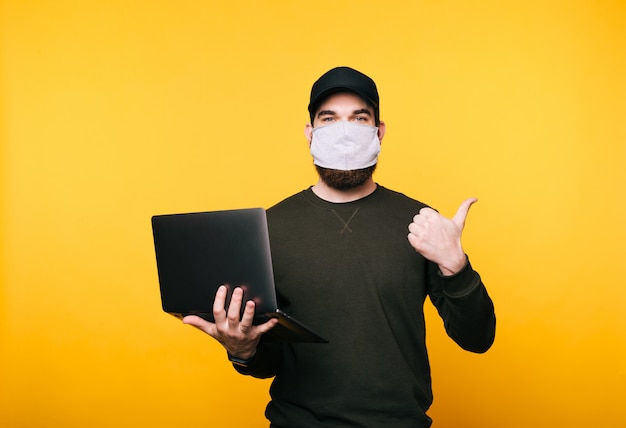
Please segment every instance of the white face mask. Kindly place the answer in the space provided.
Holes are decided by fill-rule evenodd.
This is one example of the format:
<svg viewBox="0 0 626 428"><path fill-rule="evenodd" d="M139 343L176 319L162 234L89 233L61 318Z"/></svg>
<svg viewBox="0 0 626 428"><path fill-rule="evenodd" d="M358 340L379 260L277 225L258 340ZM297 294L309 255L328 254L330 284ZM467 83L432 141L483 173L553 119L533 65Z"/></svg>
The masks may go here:
<svg viewBox="0 0 626 428"><path fill-rule="evenodd" d="M380 141L378 137L378 128L373 126L357 124L345 121L341 121L330 125L322 126L313 129L310 150L314 160L314 164L326 168L341 170L353 170L367 168L377 163L378 154L380 150Z"/></svg>

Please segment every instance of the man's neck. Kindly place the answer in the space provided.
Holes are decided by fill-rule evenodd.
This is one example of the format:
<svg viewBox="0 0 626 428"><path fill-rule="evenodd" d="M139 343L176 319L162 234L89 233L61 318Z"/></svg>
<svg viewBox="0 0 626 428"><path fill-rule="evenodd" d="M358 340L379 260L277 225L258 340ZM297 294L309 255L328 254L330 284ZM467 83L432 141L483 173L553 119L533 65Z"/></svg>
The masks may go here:
<svg viewBox="0 0 626 428"><path fill-rule="evenodd" d="M363 198L369 195L375 191L377 186L371 176L368 181L359 187L353 189L341 190L330 187L320 179L317 184L312 187L312 191L320 198L326 201L334 203L341 203L352 202Z"/></svg>

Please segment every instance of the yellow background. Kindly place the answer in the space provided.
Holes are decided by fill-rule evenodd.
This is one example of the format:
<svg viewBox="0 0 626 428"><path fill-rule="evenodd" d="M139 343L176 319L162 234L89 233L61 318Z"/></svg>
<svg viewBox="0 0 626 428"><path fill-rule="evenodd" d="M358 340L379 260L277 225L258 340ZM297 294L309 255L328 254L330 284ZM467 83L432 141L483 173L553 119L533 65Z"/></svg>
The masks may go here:
<svg viewBox="0 0 626 428"><path fill-rule="evenodd" d="M379 84L382 117L388 125L376 181L431 204L450 217L464 197L479 197L469 216L463 243L496 303L498 330L495 346L485 355L466 354L445 337L441 323L427 302L428 338L434 381L433 427L623 427L626 386L625 196L626 174L626 7L624 1L363 1L359 2L261 1L7 1L1 1L0 110L1 154L0 423L3 427L76 427L267 426L263 414L269 383L234 374L219 344L161 312L150 225L152 214L254 206L267 207L316 181L303 134L309 85L326 69L347 64L370 74Z"/></svg>

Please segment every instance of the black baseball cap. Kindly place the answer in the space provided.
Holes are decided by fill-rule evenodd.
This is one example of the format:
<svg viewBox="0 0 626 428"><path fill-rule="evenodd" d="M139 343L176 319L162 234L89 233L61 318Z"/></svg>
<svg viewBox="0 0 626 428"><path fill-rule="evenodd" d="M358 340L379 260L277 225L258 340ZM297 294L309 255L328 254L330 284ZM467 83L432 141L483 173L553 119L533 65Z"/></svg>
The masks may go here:
<svg viewBox="0 0 626 428"><path fill-rule="evenodd" d="M355 93L374 108L375 118L378 123L379 117L379 96L375 82L368 76L352 68L343 66L331 69L322 75L313 85L311 90L310 101L308 108L312 123L316 111L321 102L329 96L337 92L346 91Z"/></svg>

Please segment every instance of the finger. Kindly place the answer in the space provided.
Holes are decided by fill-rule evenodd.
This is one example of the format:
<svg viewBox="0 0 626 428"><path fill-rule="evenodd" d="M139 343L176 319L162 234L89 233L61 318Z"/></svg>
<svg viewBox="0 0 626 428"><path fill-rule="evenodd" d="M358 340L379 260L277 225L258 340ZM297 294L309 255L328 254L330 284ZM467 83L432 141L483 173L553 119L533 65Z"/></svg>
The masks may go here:
<svg viewBox="0 0 626 428"><path fill-rule="evenodd" d="M410 244L413 248L417 250L420 246L420 244L421 240L414 234L413 233L409 233L408 236L408 240Z"/></svg>
<svg viewBox="0 0 626 428"><path fill-rule="evenodd" d="M220 323L224 321L226 317L225 305L227 293L227 288L225 285L221 285L218 289L216 293L215 299L213 305L213 315L216 323Z"/></svg>
<svg viewBox="0 0 626 428"><path fill-rule="evenodd" d="M233 291L228 309L227 316L229 323L236 324L240 323L241 315L241 307L243 299L243 292L242 288L238 287Z"/></svg>
<svg viewBox="0 0 626 428"><path fill-rule="evenodd" d="M253 301L250 300L246 302L243 316L239 325L240 330L245 333L249 331L252 327L255 313L255 305Z"/></svg>
<svg viewBox="0 0 626 428"><path fill-rule="evenodd" d="M433 215L434 214L439 214L435 210L429 207L425 207L421 209L420 209L419 213L414 217L417 218L420 216L420 215L424 217L429 217Z"/></svg>
<svg viewBox="0 0 626 428"><path fill-rule="evenodd" d="M191 325L195 327L202 328L206 327L209 323L209 322L198 316L194 315L188 315L183 318L183 323L186 324Z"/></svg>
<svg viewBox="0 0 626 428"><path fill-rule="evenodd" d="M469 198L462 202L456 214L451 220L462 230L464 227L467 215L471 206L476 202L477 202L477 198Z"/></svg>
<svg viewBox="0 0 626 428"><path fill-rule="evenodd" d="M183 323L194 327L200 330L213 337L215 337L216 333L216 327L214 323L211 323L198 316L192 315L188 315L183 318Z"/></svg>
<svg viewBox="0 0 626 428"><path fill-rule="evenodd" d="M273 318L268 321L264 323L257 326L257 331L261 334L265 333L274 328L279 322L278 318Z"/></svg>

